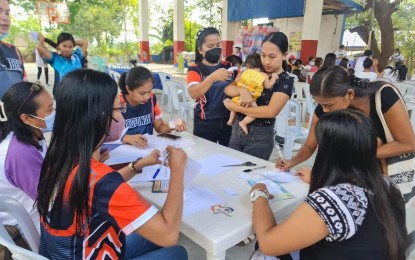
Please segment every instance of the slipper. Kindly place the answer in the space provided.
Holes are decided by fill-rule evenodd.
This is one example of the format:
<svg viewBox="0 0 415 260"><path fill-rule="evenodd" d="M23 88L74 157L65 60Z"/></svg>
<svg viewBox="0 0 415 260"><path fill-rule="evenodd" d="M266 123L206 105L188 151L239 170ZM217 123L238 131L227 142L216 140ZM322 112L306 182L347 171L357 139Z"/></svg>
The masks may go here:
<svg viewBox="0 0 415 260"><path fill-rule="evenodd" d="M254 234L252 235L251 235L246 238L237 244L235 245L238 246L246 246L248 245L256 239L256 235Z"/></svg>

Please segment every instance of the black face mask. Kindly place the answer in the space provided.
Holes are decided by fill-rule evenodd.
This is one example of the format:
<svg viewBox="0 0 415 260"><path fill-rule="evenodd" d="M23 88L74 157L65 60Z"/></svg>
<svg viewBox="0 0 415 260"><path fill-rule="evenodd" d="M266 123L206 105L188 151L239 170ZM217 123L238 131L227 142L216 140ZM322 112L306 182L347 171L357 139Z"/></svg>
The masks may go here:
<svg viewBox="0 0 415 260"><path fill-rule="evenodd" d="M218 63L221 55L222 48L216 47L218 48L209 49L211 50L206 51L205 56L206 61L208 61L210 63Z"/></svg>

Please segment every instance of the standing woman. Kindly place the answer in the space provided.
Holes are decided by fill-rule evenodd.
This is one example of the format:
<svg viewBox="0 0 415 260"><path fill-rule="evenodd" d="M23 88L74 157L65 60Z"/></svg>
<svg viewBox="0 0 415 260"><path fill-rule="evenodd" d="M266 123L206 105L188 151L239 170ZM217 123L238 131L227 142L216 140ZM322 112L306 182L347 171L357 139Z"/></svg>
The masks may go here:
<svg viewBox="0 0 415 260"><path fill-rule="evenodd" d="M240 96L241 106L235 104L228 99L224 101L225 106L231 111L239 112L233 125L232 136L230 142L229 147L263 159L268 160L273 150L274 138L273 140L274 132L275 118L285 105L291 96L293 88L293 80L283 68L283 62L286 58L288 47L288 40L286 35L281 32L275 32L268 35L262 42L261 55L261 62L266 74L270 77L274 74L278 74L278 79L274 85L269 89L264 89L261 96L257 100L257 107L249 107L253 100L251 95L247 89L231 85L225 89L225 93L230 97ZM255 121L248 125L248 136L239 128L239 122L246 116L257 118Z"/></svg>
<svg viewBox="0 0 415 260"><path fill-rule="evenodd" d="M231 133L231 127L226 124L230 114L223 104L223 101L226 97L224 90L234 79L236 73L226 70L232 66L229 62L224 62L220 60L222 48L219 31L215 28L209 27L201 29L197 34L196 44L196 55L195 64L188 69L187 78L188 90L192 98L196 100L196 105L194 109L194 129L193 134L213 142L228 146Z"/></svg>
<svg viewBox="0 0 415 260"><path fill-rule="evenodd" d="M6 91L14 84L22 81L27 79L22 57L18 49L14 46L10 44L3 42L3 39L9 35L9 31L11 23L9 1L7 0L0 0L0 66L0 100Z"/></svg>

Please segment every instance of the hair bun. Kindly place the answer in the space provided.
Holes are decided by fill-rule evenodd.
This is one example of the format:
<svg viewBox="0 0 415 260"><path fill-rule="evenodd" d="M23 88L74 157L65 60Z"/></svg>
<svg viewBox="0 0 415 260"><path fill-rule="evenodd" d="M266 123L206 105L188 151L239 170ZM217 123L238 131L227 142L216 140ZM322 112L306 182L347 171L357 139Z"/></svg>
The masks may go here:
<svg viewBox="0 0 415 260"><path fill-rule="evenodd" d="M366 89L368 88L370 84L370 80L366 78L361 78L354 76L356 75L351 75L350 77L351 85L358 88Z"/></svg>

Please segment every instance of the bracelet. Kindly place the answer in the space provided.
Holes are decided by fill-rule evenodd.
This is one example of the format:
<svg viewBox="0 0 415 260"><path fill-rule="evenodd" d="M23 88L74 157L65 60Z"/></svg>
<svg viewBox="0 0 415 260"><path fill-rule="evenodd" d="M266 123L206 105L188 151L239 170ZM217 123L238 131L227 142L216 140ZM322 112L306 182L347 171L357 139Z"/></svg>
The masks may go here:
<svg viewBox="0 0 415 260"><path fill-rule="evenodd" d="M142 157L138 158L134 161L129 163L128 166L128 167L132 172L133 174L137 174L142 173L142 169L138 170L136 169L134 165L140 160L143 158L140 158Z"/></svg>

